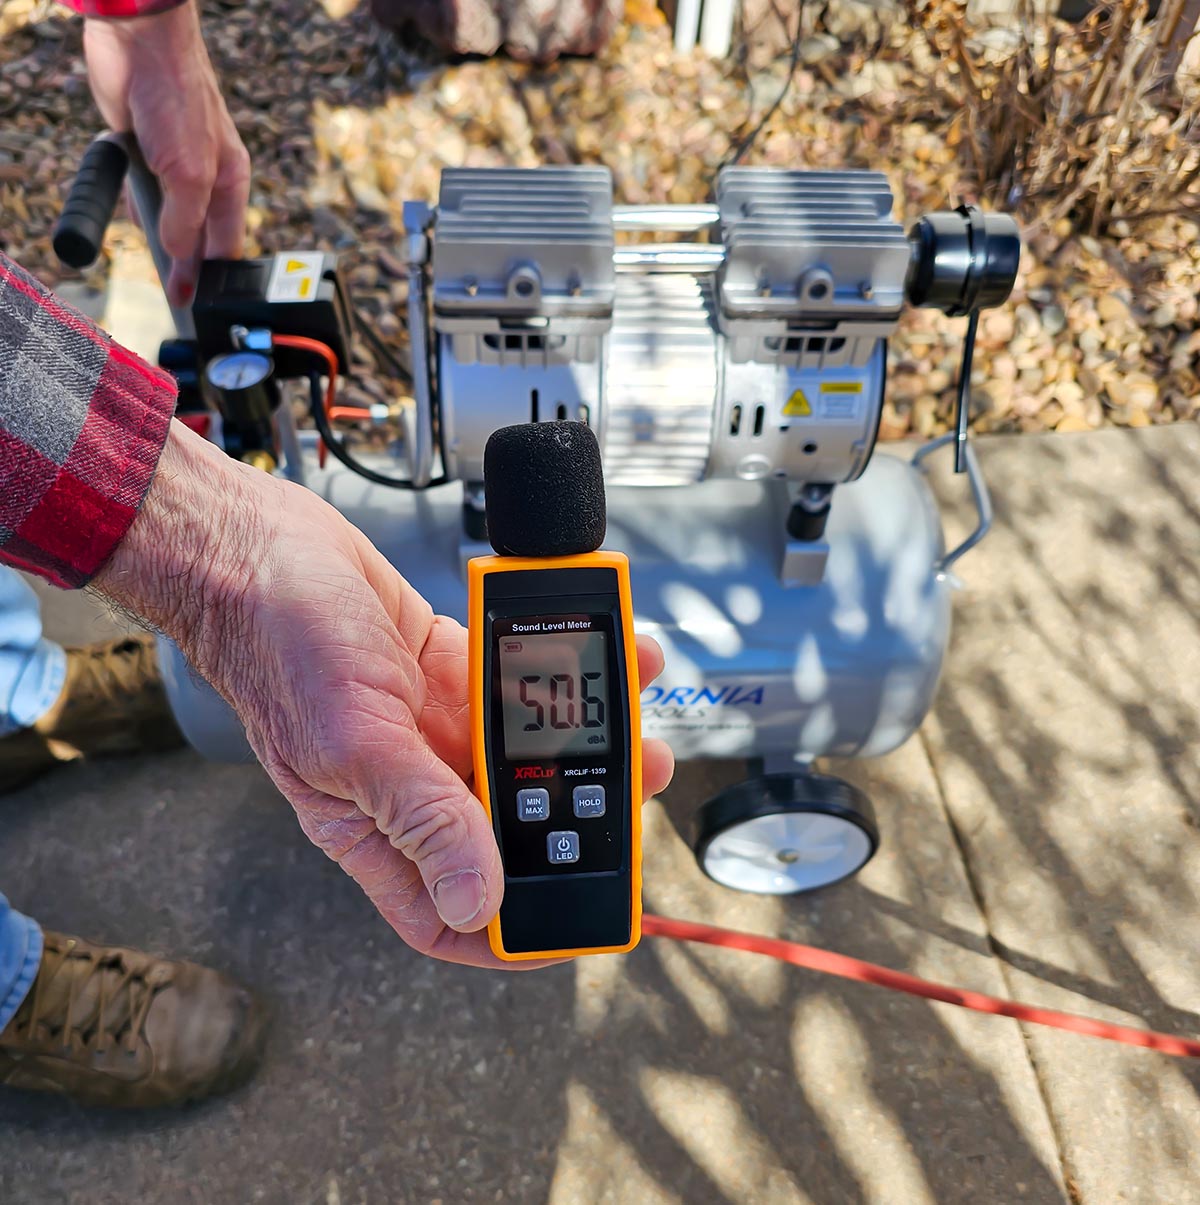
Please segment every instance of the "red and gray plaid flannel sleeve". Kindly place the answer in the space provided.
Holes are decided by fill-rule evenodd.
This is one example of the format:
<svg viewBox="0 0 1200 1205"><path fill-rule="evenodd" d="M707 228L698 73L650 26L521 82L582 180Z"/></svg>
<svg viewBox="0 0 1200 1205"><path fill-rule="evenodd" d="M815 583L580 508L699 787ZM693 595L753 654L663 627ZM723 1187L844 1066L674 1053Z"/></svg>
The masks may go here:
<svg viewBox="0 0 1200 1205"><path fill-rule="evenodd" d="M117 18L128 18L153 14L177 7L187 0L60 0L68 7L86 17Z"/></svg>
<svg viewBox="0 0 1200 1205"><path fill-rule="evenodd" d="M0 562L33 572L64 588L81 587L103 566L129 528L146 493L166 439L177 393L174 378L127 351L0 253Z"/></svg>

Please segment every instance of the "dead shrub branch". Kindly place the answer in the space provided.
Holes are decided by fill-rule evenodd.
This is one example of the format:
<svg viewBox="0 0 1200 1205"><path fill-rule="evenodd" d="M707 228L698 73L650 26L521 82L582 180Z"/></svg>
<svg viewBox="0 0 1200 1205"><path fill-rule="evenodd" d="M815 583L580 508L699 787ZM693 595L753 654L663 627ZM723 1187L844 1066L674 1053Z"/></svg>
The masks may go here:
<svg viewBox="0 0 1200 1205"><path fill-rule="evenodd" d="M954 100L963 134L960 145L977 194L997 205L1019 209L1034 231L1068 217L1076 230L1092 234L1107 232L1114 223L1200 211L1200 118L1197 81L1177 74L1197 18L1197 0L1165 0L1152 18L1146 0L1115 0L1075 28L1037 10L1032 0L1021 0L1018 19L1008 30L981 30L968 23L965 5L954 0L904 0L910 27L932 52L939 90Z"/></svg>

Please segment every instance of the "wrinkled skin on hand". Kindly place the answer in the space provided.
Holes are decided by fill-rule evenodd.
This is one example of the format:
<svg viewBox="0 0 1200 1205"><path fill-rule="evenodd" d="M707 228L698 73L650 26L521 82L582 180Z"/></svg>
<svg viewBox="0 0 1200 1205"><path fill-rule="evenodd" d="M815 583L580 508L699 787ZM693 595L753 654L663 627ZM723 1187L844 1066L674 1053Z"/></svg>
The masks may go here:
<svg viewBox="0 0 1200 1205"><path fill-rule="evenodd" d="M185 3L167 12L140 18L107 21L90 18L85 24L84 45L92 93L105 120L114 131L135 133L146 161L162 185L161 242L174 261L166 293L172 305L190 305L202 258L240 258L244 248L251 161L227 110L203 40L195 4Z"/></svg>
<svg viewBox="0 0 1200 1205"><path fill-rule="evenodd" d="M144 509L96 585L145 616L180 642L190 661L237 709L257 756L296 812L306 834L357 881L398 934L414 949L449 961L513 968L492 956L483 929L498 909L504 886L499 856L488 817L470 789L472 773L468 711L466 630L455 621L438 615L355 527L313 493L235 463L176 423ZM644 744L644 785L647 795L663 790L670 778L673 758L662 741ZM639 639L639 668L643 686L661 670L661 653L654 641ZM162 525L169 525L178 550L163 554ZM158 562L159 585L145 586L146 563Z"/></svg>

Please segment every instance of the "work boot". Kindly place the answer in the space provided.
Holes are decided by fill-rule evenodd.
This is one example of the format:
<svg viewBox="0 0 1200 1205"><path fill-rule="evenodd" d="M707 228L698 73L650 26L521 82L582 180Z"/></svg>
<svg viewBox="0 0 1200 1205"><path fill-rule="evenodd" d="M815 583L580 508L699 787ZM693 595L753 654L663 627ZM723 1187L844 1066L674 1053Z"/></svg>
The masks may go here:
<svg viewBox="0 0 1200 1205"><path fill-rule="evenodd" d="M0 794L20 788L60 763L84 757L159 751L179 747L184 741L169 708L158 667L154 637L141 635L68 650L66 680L57 701L34 725L0 739Z"/></svg>
<svg viewBox="0 0 1200 1205"><path fill-rule="evenodd" d="M81 1103L126 1108L147 1108L174 1105L229 1090L249 1077L258 1058L264 1029L264 1010L249 992L221 974L189 962L161 960L131 949L98 946L76 938L45 932L42 962L28 996L0 1037L0 1085L58 1093Z"/></svg>

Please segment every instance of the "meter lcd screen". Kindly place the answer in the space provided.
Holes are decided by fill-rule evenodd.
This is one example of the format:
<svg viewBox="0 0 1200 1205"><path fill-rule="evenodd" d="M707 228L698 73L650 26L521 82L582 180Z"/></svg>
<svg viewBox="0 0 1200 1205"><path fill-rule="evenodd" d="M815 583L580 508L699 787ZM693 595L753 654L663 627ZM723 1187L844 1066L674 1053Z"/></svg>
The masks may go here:
<svg viewBox="0 0 1200 1205"><path fill-rule="evenodd" d="M553 632L501 635L498 640L505 752L510 761L608 753L610 700L606 632Z"/></svg>

